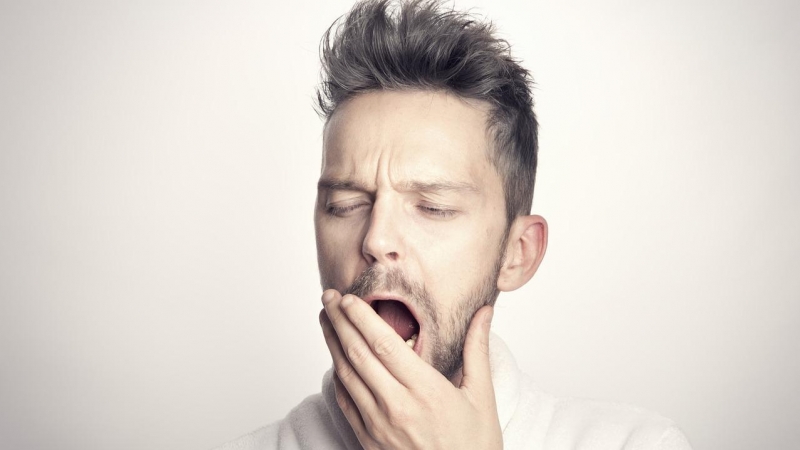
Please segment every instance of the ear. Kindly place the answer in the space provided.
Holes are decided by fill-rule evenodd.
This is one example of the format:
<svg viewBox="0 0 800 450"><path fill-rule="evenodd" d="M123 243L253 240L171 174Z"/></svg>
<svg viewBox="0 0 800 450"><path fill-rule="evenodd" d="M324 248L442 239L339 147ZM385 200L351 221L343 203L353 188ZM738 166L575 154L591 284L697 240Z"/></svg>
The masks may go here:
<svg viewBox="0 0 800 450"><path fill-rule="evenodd" d="M510 228L505 250L505 259L498 275L497 288L501 291L507 292L515 290L522 286L530 280L536 271L544 256L547 245L548 228L546 220L542 217L537 215L530 215L526 216L520 216L515 219Z"/></svg>

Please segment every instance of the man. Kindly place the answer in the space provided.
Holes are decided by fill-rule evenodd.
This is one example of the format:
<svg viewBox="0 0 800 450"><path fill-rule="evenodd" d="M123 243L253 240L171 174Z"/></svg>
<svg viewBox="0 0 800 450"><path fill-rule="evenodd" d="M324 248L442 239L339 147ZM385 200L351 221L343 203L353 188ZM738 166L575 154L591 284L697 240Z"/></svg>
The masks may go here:
<svg viewBox="0 0 800 450"><path fill-rule="evenodd" d="M545 254L548 226L542 217L530 214L536 166L537 132L528 72L509 56L507 45L493 36L491 27L468 15L444 9L438 3L367 1L357 4L337 28L322 39L323 80L319 95L320 110L326 119L315 223L320 276L323 289L320 323L334 366L323 380L323 393L307 398L283 420L226 445L225 449L277 448L284 449L429 449L571 448L680 449L690 448L680 431L668 419L630 407L570 399L558 399L536 390L531 381L519 372L507 347L489 331L498 292L515 290L531 279Z"/></svg>

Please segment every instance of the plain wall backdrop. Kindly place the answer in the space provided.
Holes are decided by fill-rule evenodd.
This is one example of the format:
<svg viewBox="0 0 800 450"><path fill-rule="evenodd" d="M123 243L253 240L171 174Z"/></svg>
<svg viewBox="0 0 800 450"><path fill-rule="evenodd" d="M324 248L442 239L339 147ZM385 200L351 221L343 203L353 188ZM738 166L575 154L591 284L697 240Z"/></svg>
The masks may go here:
<svg viewBox="0 0 800 450"><path fill-rule="evenodd" d="M318 74L318 41L327 26L350 7L351 2L135 1L3 1L0 7L0 447L32 449L207 449L278 419L318 387L330 362L316 318L321 307L312 218L323 125L312 109ZM800 441L800 159L800 4L794 1L573 1L456 2L492 19L536 80L536 110L541 123L540 167L533 209L551 223L550 247L540 270L528 286L499 298L494 328L515 352L521 367L551 393L614 400L653 409L677 421L697 449L790 449Z"/></svg>

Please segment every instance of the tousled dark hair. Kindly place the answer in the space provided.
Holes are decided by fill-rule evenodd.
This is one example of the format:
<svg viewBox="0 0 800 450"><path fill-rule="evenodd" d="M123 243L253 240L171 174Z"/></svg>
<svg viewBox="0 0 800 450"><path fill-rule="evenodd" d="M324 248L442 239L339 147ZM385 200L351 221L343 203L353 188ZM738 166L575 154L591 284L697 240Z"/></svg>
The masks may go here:
<svg viewBox="0 0 800 450"><path fill-rule="evenodd" d="M470 14L443 7L438 0L362 0L330 27L323 36L321 43L322 80L317 92L319 113L328 120L340 104L361 93L378 90L401 90L405 89L444 90L465 98L486 101L490 106L487 127L494 142L489 157L503 180L508 226L517 216L530 214L537 163L537 122L533 110L532 77L510 54L508 42L496 37L491 23L480 21Z"/></svg>

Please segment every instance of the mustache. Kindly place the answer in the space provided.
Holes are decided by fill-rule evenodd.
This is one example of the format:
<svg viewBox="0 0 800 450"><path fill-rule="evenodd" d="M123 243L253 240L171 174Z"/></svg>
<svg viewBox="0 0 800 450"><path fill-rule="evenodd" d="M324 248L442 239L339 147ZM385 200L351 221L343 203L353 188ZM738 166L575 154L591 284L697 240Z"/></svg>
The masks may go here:
<svg viewBox="0 0 800 450"><path fill-rule="evenodd" d="M441 319L437 311L434 300L423 284L410 280L401 269L395 267L383 270L375 266L370 266L356 278L352 284L341 295L352 294L362 299L377 291L386 291L399 294L408 302L414 305L419 313L425 318L427 326L435 336Z"/></svg>
<svg viewBox="0 0 800 450"><path fill-rule="evenodd" d="M343 293L343 295L350 294L363 298L378 290L394 292L398 293L404 296L419 300L429 298L427 291L421 284L413 282L398 268L390 268L383 271L376 266L370 266L363 271Z"/></svg>

